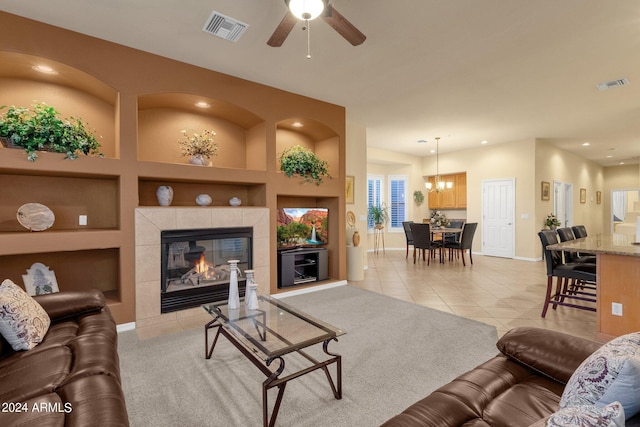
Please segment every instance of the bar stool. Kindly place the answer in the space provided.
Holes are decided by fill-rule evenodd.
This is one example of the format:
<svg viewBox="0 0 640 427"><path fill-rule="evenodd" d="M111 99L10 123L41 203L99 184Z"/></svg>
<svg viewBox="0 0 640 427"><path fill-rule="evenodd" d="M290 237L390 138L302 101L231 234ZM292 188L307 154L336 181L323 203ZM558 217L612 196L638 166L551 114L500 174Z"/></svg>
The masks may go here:
<svg viewBox="0 0 640 427"><path fill-rule="evenodd" d="M574 262L577 263L589 263L596 264L596 256L594 255L568 251L564 251L564 256L565 262L570 263ZM571 227L566 227L564 228L557 229L558 236L561 242L575 240L575 236Z"/></svg>
<svg viewBox="0 0 640 427"><path fill-rule="evenodd" d="M590 311L596 311L595 306L584 303L596 303L596 265L585 263L563 263L561 251L547 250L547 246L558 243L556 232L548 229L538 233L544 251L548 277L546 295L541 317L545 318L549 304L555 309L560 305ZM553 291L553 277L557 278L555 293Z"/></svg>
<svg viewBox="0 0 640 427"><path fill-rule="evenodd" d="M587 233L586 228L584 225L579 225L577 226L573 226L572 228L575 238L582 238L587 237Z"/></svg>

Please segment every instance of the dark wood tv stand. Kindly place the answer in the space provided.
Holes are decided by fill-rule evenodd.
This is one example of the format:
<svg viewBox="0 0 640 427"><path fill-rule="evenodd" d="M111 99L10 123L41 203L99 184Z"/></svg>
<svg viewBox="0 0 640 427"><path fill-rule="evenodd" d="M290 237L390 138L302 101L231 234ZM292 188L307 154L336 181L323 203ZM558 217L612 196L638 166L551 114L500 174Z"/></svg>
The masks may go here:
<svg viewBox="0 0 640 427"><path fill-rule="evenodd" d="M324 248L314 248L303 247L299 248L278 251L278 288L283 288L321 281L328 279L328 251Z"/></svg>

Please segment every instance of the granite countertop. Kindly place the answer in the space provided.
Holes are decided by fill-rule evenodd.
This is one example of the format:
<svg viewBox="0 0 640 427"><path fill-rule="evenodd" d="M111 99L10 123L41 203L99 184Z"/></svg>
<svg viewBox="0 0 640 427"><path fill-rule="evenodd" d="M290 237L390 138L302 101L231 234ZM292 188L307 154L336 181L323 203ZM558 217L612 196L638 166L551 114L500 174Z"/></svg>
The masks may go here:
<svg viewBox="0 0 640 427"><path fill-rule="evenodd" d="M612 234L607 235L600 235L590 236L556 244L550 245L547 248L551 250L560 250L572 252L582 252L596 254L608 254L628 256L635 256L640 257L640 245L634 245L635 240L635 235L623 234Z"/></svg>

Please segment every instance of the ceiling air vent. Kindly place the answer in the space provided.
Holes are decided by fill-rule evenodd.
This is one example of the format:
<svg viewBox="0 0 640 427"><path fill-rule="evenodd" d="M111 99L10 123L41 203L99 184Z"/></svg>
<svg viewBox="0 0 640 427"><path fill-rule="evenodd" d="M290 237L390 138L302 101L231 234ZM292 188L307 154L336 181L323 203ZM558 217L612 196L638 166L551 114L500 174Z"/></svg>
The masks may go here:
<svg viewBox="0 0 640 427"><path fill-rule="evenodd" d="M619 79L611 81L598 84L597 85L598 90L603 91L603 90L607 90L611 88L622 86L629 84L629 80L626 78L621 78L623 79Z"/></svg>
<svg viewBox="0 0 640 427"><path fill-rule="evenodd" d="M206 32L230 41L236 42L246 30L249 25L214 11L213 11L207 20L202 30Z"/></svg>

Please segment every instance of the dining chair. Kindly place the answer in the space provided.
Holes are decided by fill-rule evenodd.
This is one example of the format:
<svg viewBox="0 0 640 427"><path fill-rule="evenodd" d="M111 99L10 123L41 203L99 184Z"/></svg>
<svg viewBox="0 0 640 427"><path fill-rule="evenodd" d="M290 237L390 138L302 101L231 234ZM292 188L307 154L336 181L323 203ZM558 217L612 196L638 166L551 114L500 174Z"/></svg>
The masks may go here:
<svg viewBox="0 0 640 427"><path fill-rule="evenodd" d="M413 245L413 239L410 224L414 222L412 221L406 221L402 222L405 234L406 242L406 254L405 258L408 258L408 253L410 244L411 245Z"/></svg>
<svg viewBox="0 0 640 427"><path fill-rule="evenodd" d="M410 223L410 227L413 239L414 252L413 257L414 265L416 261L416 252L418 252L418 258L421 250L423 261L425 261L425 255L428 251L428 256L426 256L427 265L429 265L432 253L437 248L441 248L440 244L432 241L431 236L430 224L426 223Z"/></svg>
<svg viewBox="0 0 640 427"><path fill-rule="evenodd" d="M466 266L465 257L465 253L468 249L471 263L473 265L472 253L471 249L474 236L478 223L464 223L462 234L459 242L455 242L445 243L445 248L449 248L449 259L452 260L452 251L456 251L462 258L463 266Z"/></svg>
<svg viewBox="0 0 640 427"><path fill-rule="evenodd" d="M444 244L448 243L459 242L461 237L461 232L457 232L453 233L443 233L443 242ZM460 221L452 220L447 227L457 229L462 229L464 225L465 221ZM457 252L457 253L459 257L459 252Z"/></svg>
<svg viewBox="0 0 640 427"><path fill-rule="evenodd" d="M552 305L554 310L559 305L590 311L596 311L594 304L596 300L596 264L568 263L563 262L561 251L546 249L550 245L558 243L557 233L552 230L544 230L538 233L545 256L547 275L547 286L544 304L541 317L545 318L549 305ZM555 292L553 290L553 277L557 278Z"/></svg>

